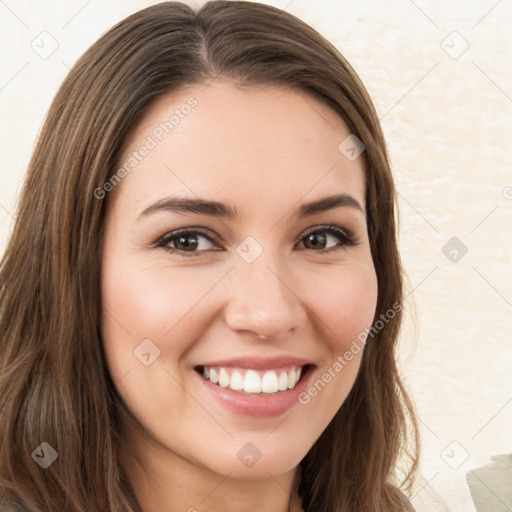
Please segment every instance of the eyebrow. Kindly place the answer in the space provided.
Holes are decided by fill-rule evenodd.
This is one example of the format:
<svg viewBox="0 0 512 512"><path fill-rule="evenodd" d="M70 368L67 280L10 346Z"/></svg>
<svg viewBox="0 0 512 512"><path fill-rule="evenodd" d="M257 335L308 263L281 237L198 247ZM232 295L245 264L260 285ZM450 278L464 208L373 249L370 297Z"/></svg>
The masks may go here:
<svg viewBox="0 0 512 512"><path fill-rule="evenodd" d="M200 198L184 197L179 197L175 196L162 199L149 206L140 213L137 220L154 213L164 211L183 213L192 213L224 218L235 221L240 219L240 214L236 207L232 207L217 201L212 201ZM294 216L300 218L307 217L319 213L342 207L350 207L359 211L365 213L359 202L351 195L345 193L337 195L328 196L312 202L302 204Z"/></svg>

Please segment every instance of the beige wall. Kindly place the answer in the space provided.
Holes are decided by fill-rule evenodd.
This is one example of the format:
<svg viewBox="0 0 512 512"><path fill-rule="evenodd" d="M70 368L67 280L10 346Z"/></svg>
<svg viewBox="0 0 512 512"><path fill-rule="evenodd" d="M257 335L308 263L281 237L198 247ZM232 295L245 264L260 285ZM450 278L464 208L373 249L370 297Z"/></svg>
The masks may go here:
<svg viewBox="0 0 512 512"><path fill-rule="evenodd" d="M364 80L382 119L400 197L401 249L408 278L408 316L401 341L401 366L416 403L423 430L424 454L422 465L423 483L419 483L413 502L418 510L475 511L465 481L466 471L489 462L489 456L512 452L512 351L510 322L512 318L512 151L512 2L508 0L434 2L405 0L347 2L341 1L274 0L266 2L286 9L314 26L341 50ZM0 174L0 249L5 246L26 166L47 108L61 81L80 54L108 28L126 15L155 2L131 0L92 1L80 0L60 1L8 0L0 3L0 117L2 167ZM469 249L458 262L451 262L442 249L455 236ZM41 51L57 46L56 52L44 60L30 47L39 44ZM445 252L460 258L461 251L449 245Z"/></svg>

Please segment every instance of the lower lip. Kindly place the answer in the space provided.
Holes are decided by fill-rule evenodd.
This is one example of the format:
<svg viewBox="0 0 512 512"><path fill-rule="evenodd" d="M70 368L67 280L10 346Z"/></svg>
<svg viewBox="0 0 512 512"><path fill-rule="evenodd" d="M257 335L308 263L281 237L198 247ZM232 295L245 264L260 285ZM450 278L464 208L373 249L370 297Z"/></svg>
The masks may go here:
<svg viewBox="0 0 512 512"><path fill-rule="evenodd" d="M313 367L309 366L304 374L294 388L271 395L263 393L250 395L237 392L228 388L224 388L215 384L201 376L195 369L194 372L200 380L205 389L217 400L228 409L235 413L248 416L261 417L269 417L281 415L286 412L299 403L299 395L306 389L312 373Z"/></svg>

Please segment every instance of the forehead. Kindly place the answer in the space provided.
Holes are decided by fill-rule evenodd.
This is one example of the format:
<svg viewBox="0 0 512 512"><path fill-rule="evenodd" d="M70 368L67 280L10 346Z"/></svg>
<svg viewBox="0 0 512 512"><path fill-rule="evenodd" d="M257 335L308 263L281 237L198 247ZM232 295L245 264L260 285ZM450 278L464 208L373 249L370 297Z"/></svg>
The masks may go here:
<svg viewBox="0 0 512 512"><path fill-rule="evenodd" d="M130 171L114 191L133 207L140 207L150 199L156 199L167 194L199 195L218 200L225 199L231 203L281 199L289 205L306 195L311 199L333 193L350 193L364 206L365 187L363 157L351 161L340 151L339 145L351 134L342 118L326 105L307 93L278 86L245 87L241 88L228 81L215 80L209 85L194 85L160 98L147 110L126 141L118 165L123 166Z"/></svg>

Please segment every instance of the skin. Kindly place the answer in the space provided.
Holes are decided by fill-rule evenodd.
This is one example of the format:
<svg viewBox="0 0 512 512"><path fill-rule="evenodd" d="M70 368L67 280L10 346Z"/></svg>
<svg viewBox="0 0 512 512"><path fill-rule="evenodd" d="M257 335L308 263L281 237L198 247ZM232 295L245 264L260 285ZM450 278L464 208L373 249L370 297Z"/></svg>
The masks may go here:
<svg viewBox="0 0 512 512"><path fill-rule="evenodd" d="M144 430L125 420L120 461L144 512L179 511L222 512L276 512L302 511L293 484L297 466L340 408L355 380L362 356L362 350L306 405L297 403L292 410L275 417L257 418L234 413L218 403L202 387L193 367L206 361L243 355L260 356L292 355L306 358L316 365L311 382L315 382L344 354L360 333L371 326L377 302L377 281L366 228L364 164L362 156L350 162L337 147L351 133L338 115L311 96L277 87L240 88L218 78L210 86L191 86L160 99L145 114L128 139L120 159L122 163L142 145L155 128L193 95L199 104L109 193L102 257L103 340L108 367L119 394ZM197 214L162 211L136 219L146 207L171 194L206 198L237 207L242 216L239 222ZM149 246L161 236L179 229L201 227L221 242L198 236L200 255L187 257ZM360 202L364 212L345 206L298 220L292 216L299 204L337 193L348 193ZM359 244L320 255L318 251L341 244L334 236L321 232L326 238L317 249L301 235L312 227L333 225L353 231ZM147 367L134 356L134 350L145 339L151 339L161 354ZM234 250L250 235L264 251L250 265ZM263 455L255 465L247 468L236 455L247 442L253 443ZM177 240L169 246L183 249Z"/></svg>

